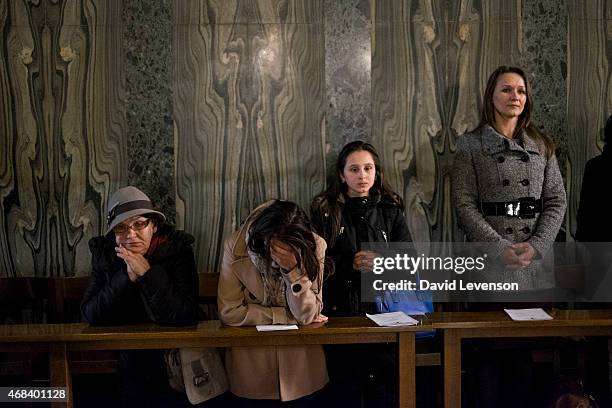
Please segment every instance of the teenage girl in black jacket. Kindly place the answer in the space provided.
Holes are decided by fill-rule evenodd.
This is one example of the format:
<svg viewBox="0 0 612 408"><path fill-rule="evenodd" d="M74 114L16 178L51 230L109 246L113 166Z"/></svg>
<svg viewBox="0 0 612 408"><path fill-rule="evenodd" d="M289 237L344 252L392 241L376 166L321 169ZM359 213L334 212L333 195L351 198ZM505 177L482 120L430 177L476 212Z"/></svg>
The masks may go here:
<svg viewBox="0 0 612 408"><path fill-rule="evenodd" d="M357 140L344 146L337 159L336 176L327 190L314 198L311 207L311 221L315 229L328 243L327 255L335 262L335 272L325 280L323 294L324 314L330 316L352 316L375 311L372 303L361 302L361 273L372 273L373 259L377 254L361 247L364 242L405 242L411 240L404 214L403 200L386 183L379 155L371 144ZM395 400L397 379L394 374L397 370L393 363L396 359L394 352L388 346L357 345L339 347L329 346L325 347L330 377L329 398L334 402L347 406L359 406L363 402L366 407L391 406L398 405Z"/></svg>
<svg viewBox="0 0 612 408"><path fill-rule="evenodd" d="M335 272L325 281L324 302L324 313L329 316L346 316L359 315L366 311L371 312L360 300L361 270L371 271L373 258L376 254L371 251L362 250L361 244L368 242L407 242L411 240L404 213L403 199L393 191L383 177L383 168L378 154L371 144L361 141L355 141L345 145L338 156L336 176L328 189L314 198L311 207L311 220L315 229L328 243L327 255L331 257L335 264Z"/></svg>

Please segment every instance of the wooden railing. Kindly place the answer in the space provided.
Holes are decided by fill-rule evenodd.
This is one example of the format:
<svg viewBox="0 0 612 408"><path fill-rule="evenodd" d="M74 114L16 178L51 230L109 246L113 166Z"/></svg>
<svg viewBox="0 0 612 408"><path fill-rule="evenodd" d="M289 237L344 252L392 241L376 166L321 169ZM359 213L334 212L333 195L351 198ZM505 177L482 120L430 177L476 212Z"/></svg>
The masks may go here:
<svg viewBox="0 0 612 408"><path fill-rule="evenodd" d="M29 311L30 316L38 316L34 321L43 320L49 323L76 323L81 321L79 306L90 280L89 275L80 277L56 277L42 278L36 277L6 278L0 279L0 311L18 313L20 309ZM104 350L106 351L88 352L74 351L69 354L69 363L72 374L107 374L116 372L118 365L118 356L116 350ZM0 360L0 375L22 376L27 383L31 382L33 376L32 363L37 354L33 352L21 353ZM216 311L216 300L218 280L218 273L199 273L199 295L202 306Z"/></svg>
<svg viewBox="0 0 612 408"><path fill-rule="evenodd" d="M431 314L424 325L408 328L376 328L369 320L360 317L331 319L327 325L316 324L303 327L296 331L265 333L257 333L253 327L232 328L223 326L217 321L204 321L192 328L165 328L150 324L134 326L95 328L83 323L15 325L0 326L0 352L34 353L41 350L50 352L51 380L54 385L70 385L72 373L88 372L75 356L84 351L91 356L91 350L110 350L199 346L213 346L217 347L307 344L333 344L395 342L399 344L400 388L400 407L414 406L414 376L418 358L415 354L414 331L437 330L443 336L444 394L446 407L459 407L461 399L461 343L463 338L542 337L585 335L612 336L612 310L552 310L553 320L545 321L515 322L502 312L445 312ZM12 291L0 278L0 293L7 296L1 300L14 300L16 296L58 304L48 314L51 320L62 319L64 301L80 301L89 278L54 278L48 281L48 291L44 291L40 280L35 278L31 282L15 280ZM200 274L199 294L202 299L215 300L218 274Z"/></svg>
<svg viewBox="0 0 612 408"><path fill-rule="evenodd" d="M0 351L9 352L29 348L38 350L45 349L50 353L51 386L67 386L71 392L71 365L69 361L69 354L76 351L144 349L158 349L182 347L282 346L287 345L377 343L398 343L400 393L399 397L400 407L415 407L415 341L414 332L418 330L431 330L430 326L397 327L389 328L376 326L365 317L331 319L327 324L312 324L293 331L267 332L257 332L254 327L225 327L218 321L201 321L197 326L180 328L162 327L151 324L115 327L91 327L85 323L0 326ZM55 403L56 407L72 407L72 396L67 403Z"/></svg>
<svg viewBox="0 0 612 408"><path fill-rule="evenodd" d="M50 352L51 380L53 386L71 386L71 367L68 357L70 353L78 351L136 349L211 346L215 347L314 344L384 343L396 342L399 346L400 407L414 407L415 357L415 331L437 329L443 336L445 407L459 407L461 399L461 341L465 338L546 337L581 335L596 336L612 336L612 310L552 310L553 320L520 322L511 320L504 312L462 312L434 313L429 316L426 325L390 328L376 327L366 318L333 318L326 324L313 324L294 331L259 333L252 327L226 327L215 321L200 322L197 326L182 328L161 327L151 324L117 327L91 327L84 323L62 324L12 325L0 326L0 352L12 352L34 350L46 350ZM71 406L70 403L57 406Z"/></svg>

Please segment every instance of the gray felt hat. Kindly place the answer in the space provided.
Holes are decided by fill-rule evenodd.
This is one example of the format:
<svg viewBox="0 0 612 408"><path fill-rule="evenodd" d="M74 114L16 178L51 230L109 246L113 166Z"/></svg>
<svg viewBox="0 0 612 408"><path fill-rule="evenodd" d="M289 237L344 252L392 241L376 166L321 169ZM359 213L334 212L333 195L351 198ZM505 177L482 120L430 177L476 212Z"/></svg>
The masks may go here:
<svg viewBox="0 0 612 408"><path fill-rule="evenodd" d="M166 219L165 215L158 211L154 210L151 202L147 195L135 187L131 186L127 186L116 191L111 197L108 204L108 210L107 217L108 227L106 234L112 231L114 227L133 216L148 214L156 214L161 217L164 222Z"/></svg>

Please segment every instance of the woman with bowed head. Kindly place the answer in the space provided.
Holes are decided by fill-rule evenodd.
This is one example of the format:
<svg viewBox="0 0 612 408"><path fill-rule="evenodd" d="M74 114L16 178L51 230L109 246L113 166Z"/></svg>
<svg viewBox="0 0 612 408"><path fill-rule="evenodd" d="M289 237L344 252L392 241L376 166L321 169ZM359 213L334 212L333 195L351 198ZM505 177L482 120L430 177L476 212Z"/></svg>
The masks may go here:
<svg viewBox="0 0 612 408"><path fill-rule="evenodd" d="M566 195L552 141L531 123L533 104L530 85L521 68L501 66L492 73L488 80L482 103L481 122L477 128L458 139L452 177L452 197L459 225L470 242L485 242L495 268L486 270L492 282L518 283L520 292L495 294L491 305L469 305L474 309L512 307L511 303L498 304L506 299L511 302L523 295L529 300L538 301L555 285L552 264L552 247L563 220L566 207ZM481 385L477 393L481 406L516 406L529 400L531 373L530 341L506 344L502 352L497 342L475 341L479 356L476 383Z"/></svg>
<svg viewBox="0 0 612 408"><path fill-rule="evenodd" d="M166 224L164 214L154 209L147 195L135 187L130 186L117 190L108 201L108 228L105 235L93 238L89 242L92 259L92 277L81 304L82 318L93 325L119 325L151 322L168 326L181 326L197 324L198 318L198 278L192 249L193 237ZM133 350L120 352L119 371L122 402L126 406L177 406L188 404L185 396L174 391L169 387L163 350Z"/></svg>
<svg viewBox="0 0 612 408"><path fill-rule="evenodd" d="M221 321L225 324L233 326L247 326L277 324L297 324L324 323L328 319L323 314L322 287L325 264L325 241L314 232L306 214L297 204L288 201L274 200L265 203L253 210L241 227L226 240L218 290L218 308ZM299 346L233 347L226 351L226 366L230 383L230 390L235 396L234 406L252 407L280 405L294 407L311 406L320 400L320 391L328 381L327 371L322 347L318 345Z"/></svg>

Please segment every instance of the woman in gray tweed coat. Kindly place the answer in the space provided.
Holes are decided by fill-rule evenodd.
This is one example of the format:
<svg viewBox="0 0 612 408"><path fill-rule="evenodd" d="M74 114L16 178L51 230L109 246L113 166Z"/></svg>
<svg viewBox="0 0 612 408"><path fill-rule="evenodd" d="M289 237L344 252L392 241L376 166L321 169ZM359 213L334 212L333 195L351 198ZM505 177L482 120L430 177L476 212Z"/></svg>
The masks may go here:
<svg viewBox="0 0 612 408"><path fill-rule="evenodd" d="M530 123L533 106L530 86L523 71L514 67L501 66L492 73L488 81L483 100L481 123L475 130L458 139L452 179L452 196L459 224L470 242L490 242L494 253L505 267L499 281L518 282L520 289L545 289L553 286L552 269L538 266L550 250L561 225L566 207L566 196L552 141Z"/></svg>

